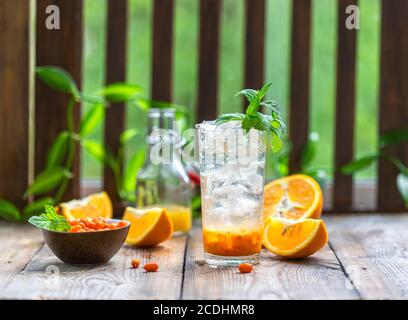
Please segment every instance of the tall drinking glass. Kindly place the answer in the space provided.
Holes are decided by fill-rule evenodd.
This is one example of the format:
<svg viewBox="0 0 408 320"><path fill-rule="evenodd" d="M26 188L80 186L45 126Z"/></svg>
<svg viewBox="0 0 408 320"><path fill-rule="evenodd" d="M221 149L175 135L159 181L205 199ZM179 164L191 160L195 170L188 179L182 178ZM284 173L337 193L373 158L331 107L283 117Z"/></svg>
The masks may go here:
<svg viewBox="0 0 408 320"><path fill-rule="evenodd" d="M197 125L198 133L199 163L200 167L202 202L202 220L204 251L205 260L208 264L222 266L231 266L246 262L254 264L258 262L262 241L262 213L265 161L265 138L263 132L253 129L246 133L241 129L242 123L237 121L233 121L217 125L212 120Z"/></svg>

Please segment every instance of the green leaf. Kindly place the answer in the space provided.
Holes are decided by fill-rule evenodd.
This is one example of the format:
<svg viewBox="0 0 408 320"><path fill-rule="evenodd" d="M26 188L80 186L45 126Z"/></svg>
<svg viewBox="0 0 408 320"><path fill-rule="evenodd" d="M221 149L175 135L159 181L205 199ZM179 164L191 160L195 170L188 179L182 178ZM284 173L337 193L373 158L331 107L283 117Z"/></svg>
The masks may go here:
<svg viewBox="0 0 408 320"><path fill-rule="evenodd" d="M57 137L54 141L49 150L47 156L46 168L49 169L56 166L59 166L63 160L67 152L70 135L68 131L62 131Z"/></svg>
<svg viewBox="0 0 408 320"><path fill-rule="evenodd" d="M242 121L245 117L245 115L241 113L228 113L219 115L216 120L216 124L220 124L231 121L236 120Z"/></svg>
<svg viewBox="0 0 408 320"><path fill-rule="evenodd" d="M390 154L385 153L381 153L381 156L395 166L402 174L407 175L408 175L408 169L402 161L396 157Z"/></svg>
<svg viewBox="0 0 408 320"><path fill-rule="evenodd" d="M280 113L280 110L278 102L271 100L267 100L269 101L264 101L259 104L264 107L266 107L264 108L271 112Z"/></svg>
<svg viewBox="0 0 408 320"><path fill-rule="evenodd" d="M266 94L269 90L272 84L272 82L268 82L270 83L266 83L259 91L257 95L257 97L261 100L263 99Z"/></svg>
<svg viewBox="0 0 408 320"><path fill-rule="evenodd" d="M70 74L64 70L60 68L51 66L36 67L36 72L42 81L52 88L64 92L69 93L77 97L79 96L78 88L75 82Z"/></svg>
<svg viewBox="0 0 408 320"><path fill-rule="evenodd" d="M127 143L129 141L134 137L138 135L139 134L139 130L134 128L130 128L132 129L125 130L120 136L120 141L121 145L123 145Z"/></svg>
<svg viewBox="0 0 408 320"><path fill-rule="evenodd" d="M274 132L272 132L271 135L271 149L273 153L275 153L279 152L282 148L282 140L279 136L279 135Z"/></svg>
<svg viewBox="0 0 408 320"><path fill-rule="evenodd" d="M134 154L130 160L128 165L124 173L123 182L123 188L125 192L133 192L135 189L135 187L137 175L140 169L143 165L145 160L145 151L144 149L140 149L137 153Z"/></svg>
<svg viewBox="0 0 408 320"><path fill-rule="evenodd" d="M46 197L34 201L26 206L23 211L25 217L26 216L32 216L32 215L41 213L44 209L45 205L48 205L53 206L55 203L54 199L50 197Z"/></svg>
<svg viewBox="0 0 408 320"><path fill-rule="evenodd" d="M104 118L105 116L105 107L101 104L96 104L86 113L81 122L79 132L81 137L84 137L90 134L101 122Z"/></svg>
<svg viewBox="0 0 408 320"><path fill-rule="evenodd" d="M408 141L408 129L406 128L400 128L392 130L391 130L384 133L380 136L379 140L379 144L380 148L384 148L384 147L400 143L406 141Z"/></svg>
<svg viewBox="0 0 408 320"><path fill-rule="evenodd" d="M243 89L235 94L235 98L236 97L240 95L242 95L249 101L247 102L252 102L256 97L258 93L258 91L253 89Z"/></svg>
<svg viewBox="0 0 408 320"><path fill-rule="evenodd" d="M308 167L309 167L312 162L314 159L317 153L318 143L320 139L319 134L316 132L311 132L308 137L307 143L302 151L301 160L301 166L303 170Z"/></svg>
<svg viewBox="0 0 408 320"><path fill-rule="evenodd" d="M102 144L97 141L86 139L82 141L82 144L84 148L93 158L110 167L114 170L118 170L119 167L112 153Z"/></svg>
<svg viewBox="0 0 408 320"><path fill-rule="evenodd" d="M261 105L261 102L263 98L266 94L270 87L272 83L267 83L261 88L251 100L249 100L250 103L246 110L246 114L249 115L255 114L259 109Z"/></svg>
<svg viewBox="0 0 408 320"><path fill-rule="evenodd" d="M31 216L28 222L39 228L47 229L51 231L64 232L69 231L71 228L70 224L66 220L63 216L57 214L54 207L49 205L44 205L45 213L38 216Z"/></svg>
<svg viewBox="0 0 408 320"><path fill-rule="evenodd" d="M94 94L80 93L79 95L81 100L88 103L93 104L106 104L106 101L100 96L96 94Z"/></svg>
<svg viewBox="0 0 408 320"><path fill-rule="evenodd" d="M52 190L58 186L64 179L68 178L72 178L72 173L66 169L61 167L52 167L54 168L47 169L37 176L34 181L29 187L24 194L25 198L31 195L43 194Z"/></svg>
<svg viewBox="0 0 408 320"><path fill-rule="evenodd" d="M342 174L349 175L366 168L370 166L373 162L377 160L379 156L378 154L373 154L375 155L370 155L353 161L343 166L342 166L340 170Z"/></svg>
<svg viewBox="0 0 408 320"><path fill-rule="evenodd" d="M110 102L117 103L126 102L134 99L143 92L142 88L138 85L119 82L115 83L109 85L102 90L102 94L106 100Z"/></svg>
<svg viewBox="0 0 408 320"><path fill-rule="evenodd" d="M408 209L408 176L401 173L397 176L397 186L400 193L405 203L405 205Z"/></svg>
<svg viewBox="0 0 408 320"><path fill-rule="evenodd" d="M0 217L1 217L8 220L14 221L18 221L20 217L20 213L16 206L10 202L6 200L2 199L0 199Z"/></svg>

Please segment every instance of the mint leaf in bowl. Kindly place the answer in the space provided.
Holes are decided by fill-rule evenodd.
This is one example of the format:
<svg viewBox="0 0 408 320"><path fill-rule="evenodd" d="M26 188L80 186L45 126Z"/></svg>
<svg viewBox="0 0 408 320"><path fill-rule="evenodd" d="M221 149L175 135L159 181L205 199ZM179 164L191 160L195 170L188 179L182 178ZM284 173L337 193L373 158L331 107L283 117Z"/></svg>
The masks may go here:
<svg viewBox="0 0 408 320"><path fill-rule="evenodd" d="M45 212L38 216L33 216L27 221L36 227L52 231L61 232L65 232L69 231L71 227L64 217L60 215L58 215L54 207L49 205L44 206Z"/></svg>

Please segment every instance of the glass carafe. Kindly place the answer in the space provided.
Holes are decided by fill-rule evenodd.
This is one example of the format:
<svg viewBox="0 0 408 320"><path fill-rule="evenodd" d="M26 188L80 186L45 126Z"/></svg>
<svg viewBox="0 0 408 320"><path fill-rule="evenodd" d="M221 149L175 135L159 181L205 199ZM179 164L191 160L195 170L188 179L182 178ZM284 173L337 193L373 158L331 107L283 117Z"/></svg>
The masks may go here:
<svg viewBox="0 0 408 320"><path fill-rule="evenodd" d="M192 223L191 201L192 187L187 173L180 158L179 147L181 143L180 135L176 134L175 109L149 109L148 116L147 134L148 152L145 162L137 177L136 188L136 207L142 208L155 207L162 207L166 209L173 223L175 235L186 233L191 229Z"/></svg>

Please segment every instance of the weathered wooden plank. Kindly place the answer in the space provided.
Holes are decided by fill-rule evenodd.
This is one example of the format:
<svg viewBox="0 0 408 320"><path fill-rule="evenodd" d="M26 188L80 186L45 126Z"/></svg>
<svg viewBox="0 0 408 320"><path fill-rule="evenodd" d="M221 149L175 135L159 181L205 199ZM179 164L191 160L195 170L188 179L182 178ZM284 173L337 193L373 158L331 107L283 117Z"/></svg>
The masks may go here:
<svg viewBox="0 0 408 320"><path fill-rule="evenodd" d="M292 44L291 67L290 107L289 132L290 137L293 143L293 147L290 159L290 170L293 172L300 171L301 156L302 150L307 140L309 125L309 91L310 51L311 23L311 0L294 0L292 7Z"/></svg>
<svg viewBox="0 0 408 320"><path fill-rule="evenodd" d="M356 30L350 30L345 27L345 22L347 17L346 8L350 5L355 5L357 0L338 0L338 21L337 74L336 112L335 155L335 168L339 168L349 162L353 160L354 148L354 131L355 107L356 49ZM334 182L333 207L335 211L350 211L352 204L352 185L353 181L352 176L342 174L338 169L335 173Z"/></svg>
<svg viewBox="0 0 408 320"><path fill-rule="evenodd" d="M42 237L39 230L31 226L18 224L12 224L4 222L0 222L0 299L9 298L4 292L4 289L24 268L42 245Z"/></svg>
<svg viewBox="0 0 408 320"><path fill-rule="evenodd" d="M408 249L408 235L406 231L408 224L408 214L391 214L334 215L327 218L330 242L345 270L363 299L408 299L408 259L406 253Z"/></svg>
<svg viewBox="0 0 408 320"><path fill-rule="evenodd" d="M251 88L258 89L263 85L264 79L264 64L265 42L265 0L246 0L245 5L245 18L246 22L245 45L245 88ZM246 108L247 104L244 100L244 108Z"/></svg>
<svg viewBox="0 0 408 320"><path fill-rule="evenodd" d="M108 0L108 7L107 34L106 69L106 84L117 82L121 82L126 80L127 23L128 13L128 0ZM125 108L124 104L113 104L106 112L104 137L106 146L116 154L118 154L120 135L123 131L125 126ZM120 198L117 191L114 174L110 168L104 167L104 190L108 192L112 200L115 209L114 212L119 212L120 204Z"/></svg>
<svg viewBox="0 0 408 320"><path fill-rule="evenodd" d="M6 198L22 207L23 203L22 196L28 185L29 179L28 173L29 159L28 129L29 125L29 42L29 1L0 1L0 42L1 46L0 55L0 142L1 149L0 154L0 198Z"/></svg>
<svg viewBox="0 0 408 320"><path fill-rule="evenodd" d="M203 255L201 229L194 229L191 239L188 244L182 299L351 299L358 298L352 285L341 269L337 259L331 250L327 246L312 257L302 260L285 260L273 255L264 249L260 263L254 267L254 272L250 274L240 274L236 268L212 268L203 263Z"/></svg>
<svg viewBox="0 0 408 320"><path fill-rule="evenodd" d="M221 14L221 4L222 0L201 0L200 15L200 31L199 54L199 85L198 96L197 119L198 123L204 120L214 120L217 115L218 86L219 66L219 34Z"/></svg>
<svg viewBox="0 0 408 320"><path fill-rule="evenodd" d="M170 102L172 99L172 77L173 27L173 18L174 0L155 0L153 8L153 54L152 77L152 99L160 101L165 101Z"/></svg>
<svg viewBox="0 0 408 320"><path fill-rule="evenodd" d="M380 133L396 128L403 127L407 128L408 118L408 62L406 58L408 54L408 1L388 0L382 1L381 34L381 60L380 101L380 106L379 129ZM380 160L378 170L378 195L377 210L381 212L398 211L403 211L406 209L396 187L395 179L398 172L394 166L384 160ZM404 162L408 163L408 142L397 146L388 148L387 152L397 157Z"/></svg>
<svg viewBox="0 0 408 320"><path fill-rule="evenodd" d="M54 0L37 0L36 66L52 65L60 67L71 73L76 82L80 85L81 81L82 37L82 16L83 0L61 0L57 2ZM69 99L68 95L56 91L46 86L42 81L37 78L36 85L35 138L35 169L36 175L45 168L47 151L59 132L67 129L66 108ZM74 177L71 181L66 193L65 199L79 198L80 194L80 175L79 146L77 146L73 169ZM57 5L60 11L60 29L47 29L45 22L50 13L46 14L46 8L50 5ZM75 108L74 122L78 124L80 115L80 108L78 104Z"/></svg>
<svg viewBox="0 0 408 320"><path fill-rule="evenodd" d="M157 247L143 250L125 246L119 252L109 263L95 266L87 265L69 265L65 264L55 257L47 246L43 247L27 266L4 290L1 294L12 299L153 299L179 299L181 290L183 263L186 244L186 237L178 237L167 241ZM159 265L159 271L155 273L146 273L142 267L135 269L131 269L131 261L134 257L140 259L142 264L149 261L156 261Z"/></svg>

